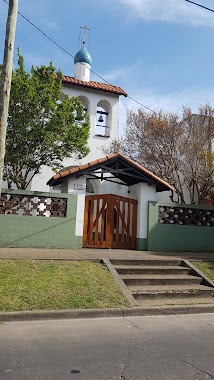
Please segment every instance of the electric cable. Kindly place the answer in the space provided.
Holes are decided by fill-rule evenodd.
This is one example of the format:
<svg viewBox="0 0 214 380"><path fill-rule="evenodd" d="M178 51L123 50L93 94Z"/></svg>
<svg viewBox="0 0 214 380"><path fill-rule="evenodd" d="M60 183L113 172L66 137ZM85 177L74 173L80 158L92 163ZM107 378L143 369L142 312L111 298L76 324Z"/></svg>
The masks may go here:
<svg viewBox="0 0 214 380"><path fill-rule="evenodd" d="M18 14L23 18L42 34L49 40L64 52L73 58L74 58L74 55L69 52L64 48L62 47L55 41L44 32L31 21L26 17L19 11L18 10ZM136 100L127 94L127 96L125 96L139 105L150 111L155 114L156 114L156 112L150 108L146 106L140 102ZM106 80L101 76L91 69L90 70L91 72L103 81L109 85L113 85L111 83ZM7 4L9 3L5 0L2 0ZM85 66L84 63L80 63L84 66Z"/></svg>
<svg viewBox="0 0 214 380"><path fill-rule="evenodd" d="M70 56L74 59L74 55L72 54L60 45L50 37L32 22L19 11L18 10L18 14L23 18L41 33L45 37L54 44L60 49L64 52ZM127 93L127 98L128 98L133 101L137 104L141 106L155 114L156 114L156 112L147 106L140 102L135 99L129 95ZM195 2L191 0L183 0L185 1L192 4L202 8L203 9L210 11L214 13L214 10L212 9ZM109 85L113 85L111 83L91 69L89 70L96 76ZM7 4L9 3L5 0L2 0ZM84 66L85 66L84 63L80 63Z"/></svg>
<svg viewBox="0 0 214 380"><path fill-rule="evenodd" d="M214 13L214 10L205 6L202 5L193 1L189 0L184 0L187 2L202 8L206 10L210 11Z"/></svg>

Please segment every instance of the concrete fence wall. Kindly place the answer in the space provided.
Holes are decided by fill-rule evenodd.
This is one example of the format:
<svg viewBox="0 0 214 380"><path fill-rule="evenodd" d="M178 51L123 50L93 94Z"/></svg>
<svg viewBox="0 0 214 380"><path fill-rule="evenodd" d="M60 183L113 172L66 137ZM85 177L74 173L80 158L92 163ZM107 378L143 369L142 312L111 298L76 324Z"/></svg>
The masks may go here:
<svg viewBox="0 0 214 380"><path fill-rule="evenodd" d="M81 203L81 210L84 210L83 206L84 200L80 199L77 194L70 194L48 193L14 190L3 190L2 195L5 203L6 195L10 197L6 206L0 205L0 247L19 247L42 248L66 248L73 249L82 247L82 232L78 226L77 211ZM148 250L157 251L214 251L214 207L182 204L167 204L162 202L148 201L148 232L147 236ZM21 199L19 206L15 203L16 197ZM10 214L5 214L5 207L10 210ZM15 205L10 209L11 198ZM45 203L47 212L42 208ZM63 203L67 205L65 213ZM49 198L49 201L43 200ZM36 203L38 199L38 207ZM147 245L143 249L147 249Z"/></svg>
<svg viewBox="0 0 214 380"><path fill-rule="evenodd" d="M175 203L171 204L166 204L162 202L149 202L148 209L148 250L155 251L214 251L214 207L198 205L178 204Z"/></svg>
<svg viewBox="0 0 214 380"><path fill-rule="evenodd" d="M36 216L22 216L14 214L14 210L12 214L4 214L0 213L0 247L17 247L50 248L68 248L73 249L82 247L82 236L75 236L77 204L77 195L71 194L46 193L16 190L3 190L1 195L5 198L5 194L26 196L29 200L29 196L41 198L54 198L54 202L62 198L67 199L67 209L65 217L61 217L55 216L55 211L53 211L54 217Z"/></svg>

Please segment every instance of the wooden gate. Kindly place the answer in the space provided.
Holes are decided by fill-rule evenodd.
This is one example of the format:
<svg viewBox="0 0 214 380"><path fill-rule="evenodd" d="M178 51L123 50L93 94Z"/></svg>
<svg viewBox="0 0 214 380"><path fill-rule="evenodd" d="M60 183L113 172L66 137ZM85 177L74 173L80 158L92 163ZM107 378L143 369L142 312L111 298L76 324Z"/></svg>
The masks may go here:
<svg viewBox="0 0 214 380"><path fill-rule="evenodd" d="M86 196L85 201L84 227L83 236L83 247L106 248L111 248L136 249L136 237L137 215L137 201L135 200L115 195L92 195L90 196Z"/></svg>

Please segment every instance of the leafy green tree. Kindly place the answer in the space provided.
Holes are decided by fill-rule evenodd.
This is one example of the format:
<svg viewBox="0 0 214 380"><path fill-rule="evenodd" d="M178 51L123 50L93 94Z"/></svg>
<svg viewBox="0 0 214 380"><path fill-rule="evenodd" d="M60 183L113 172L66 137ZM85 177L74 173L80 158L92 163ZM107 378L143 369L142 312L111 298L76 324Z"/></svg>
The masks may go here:
<svg viewBox="0 0 214 380"><path fill-rule="evenodd" d="M7 181L9 189L14 183L18 189L25 189L36 174L40 173L42 165L46 165L50 167L54 170L58 170L62 167L61 163L64 158L77 157L82 157L87 155L89 151L87 144L90 126L88 117L84 112L81 102L76 97L70 98L66 95L63 100L60 100L62 85L62 73L54 68L51 62L48 66L32 67L30 73L26 72L24 66L24 59L18 51L18 67L13 71L9 112L7 131L6 150L3 179Z"/></svg>

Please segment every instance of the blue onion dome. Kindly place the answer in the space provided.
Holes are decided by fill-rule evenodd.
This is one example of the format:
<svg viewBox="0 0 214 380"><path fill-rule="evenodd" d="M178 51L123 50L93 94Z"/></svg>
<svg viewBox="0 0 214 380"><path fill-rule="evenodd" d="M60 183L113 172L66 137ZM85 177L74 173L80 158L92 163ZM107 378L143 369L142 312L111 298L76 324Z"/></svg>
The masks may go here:
<svg viewBox="0 0 214 380"><path fill-rule="evenodd" d="M91 67L92 63L92 59L89 53L86 48L84 42L82 48L78 51L74 58L74 64L78 63L79 62L86 63L90 65Z"/></svg>

